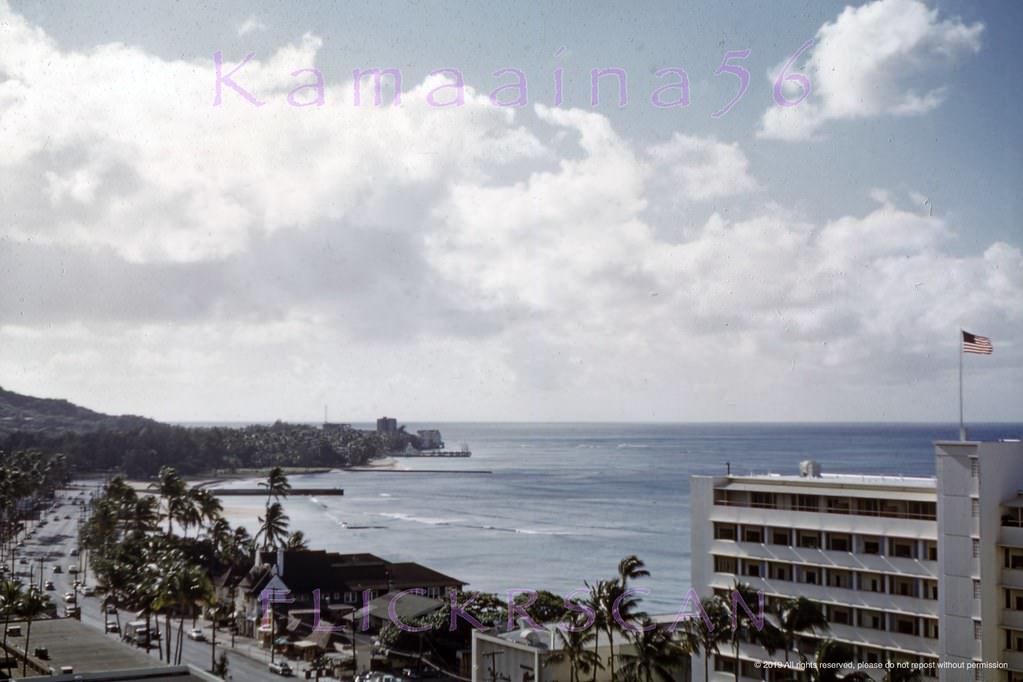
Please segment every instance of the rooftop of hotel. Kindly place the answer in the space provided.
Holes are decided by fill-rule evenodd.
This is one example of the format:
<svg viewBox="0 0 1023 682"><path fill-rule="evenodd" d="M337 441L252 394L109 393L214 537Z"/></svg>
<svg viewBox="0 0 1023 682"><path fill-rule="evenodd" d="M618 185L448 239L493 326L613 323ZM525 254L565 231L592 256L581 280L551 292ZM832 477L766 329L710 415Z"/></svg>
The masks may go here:
<svg viewBox="0 0 1023 682"><path fill-rule="evenodd" d="M740 475L732 474L726 477L734 480L747 480L787 482L798 482L806 484L838 484L873 486L890 486L930 488L934 488L936 484L936 477L920 477L896 475L875 475L832 473L823 473L817 476L807 476L771 473L756 474L752 473L747 475Z"/></svg>

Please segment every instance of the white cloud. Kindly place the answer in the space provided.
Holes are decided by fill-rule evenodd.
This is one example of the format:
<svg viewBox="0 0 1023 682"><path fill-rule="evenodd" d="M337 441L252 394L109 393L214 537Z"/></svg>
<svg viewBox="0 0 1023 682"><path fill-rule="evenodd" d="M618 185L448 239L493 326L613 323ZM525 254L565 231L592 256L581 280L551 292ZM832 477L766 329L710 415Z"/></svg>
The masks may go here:
<svg viewBox="0 0 1023 682"><path fill-rule="evenodd" d="M169 61L119 44L70 53L0 3L0 94L0 185L6 205L0 240L0 375L6 387L69 397L97 408L181 419L310 418L328 401L333 413L365 417L384 412L468 419L627 419L870 418L878 388L940 375L951 330L962 324L997 339L1018 337L1023 323L1023 255L1017 245L996 243L971 256L950 251L958 228L944 214L900 207L898 193L878 187L868 208L817 221L779 203L740 201L761 188L740 145L679 133L650 145L632 142L597 112L536 106L536 118L491 106L487 98L468 88L464 108L437 110L425 104L425 93L445 82L435 78L408 88L401 107L352 107L350 83L329 83L322 109L288 107L293 69L315 65L321 40L310 34L243 68L238 80L269 103L258 110L228 91L225 106L212 108L213 72L210 59ZM720 199L709 218L685 216L696 227L669 241L660 217ZM1001 343L992 367L1019 368L1021 350ZM956 52L952 25L934 50ZM879 112L911 100L885 98ZM913 54L931 38L906 42Z"/></svg>
<svg viewBox="0 0 1023 682"><path fill-rule="evenodd" d="M968 26L957 18L939 19L939 12L928 8L921 0L876 0L858 7L846 7L834 22L825 23L818 31L815 44L790 71L802 73L811 79L812 91L808 98L794 107L771 106L763 116L759 134L764 137L794 140L812 138L829 121L875 117L885 115L916 115L928 112L940 105L946 95L945 87L937 85L921 93L906 84L911 80L928 77L943 66L958 60L964 55L979 52L984 27L980 22ZM784 64L780 64L768 74L768 79L774 83ZM801 93L787 89L796 86L786 83L786 97L796 98Z"/></svg>
<svg viewBox="0 0 1023 682"><path fill-rule="evenodd" d="M237 33L240 38L256 32L264 32L268 29L267 25L263 22L255 15L249 15L244 21L237 26Z"/></svg>
<svg viewBox="0 0 1023 682"><path fill-rule="evenodd" d="M746 193L757 189L758 185L749 172L749 161L737 143L728 144L720 142L713 138L703 138L675 133L669 141L653 146L650 150L650 155L655 162L663 166L670 179L678 185L678 190L683 196L696 200L711 200Z"/></svg>

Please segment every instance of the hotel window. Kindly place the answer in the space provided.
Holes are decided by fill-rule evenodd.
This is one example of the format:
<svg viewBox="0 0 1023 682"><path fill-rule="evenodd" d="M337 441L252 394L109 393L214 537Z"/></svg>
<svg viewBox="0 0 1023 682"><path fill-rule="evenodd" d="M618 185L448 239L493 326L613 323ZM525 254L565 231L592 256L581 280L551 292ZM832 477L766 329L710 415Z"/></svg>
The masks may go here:
<svg viewBox="0 0 1023 682"><path fill-rule="evenodd" d="M352 604L356 603L356 593L351 591L346 591L344 595L344 603L348 604Z"/></svg>
<svg viewBox="0 0 1023 682"><path fill-rule="evenodd" d="M978 518L980 509L979 500L975 498L971 498L971 514L973 518Z"/></svg>
<svg viewBox="0 0 1023 682"><path fill-rule="evenodd" d="M858 515L877 516L879 515L879 507L878 500L874 499L856 499L856 512Z"/></svg>
<svg viewBox="0 0 1023 682"><path fill-rule="evenodd" d="M890 550L889 554L892 556L902 558L915 558L915 541L900 539L890 539Z"/></svg>
<svg viewBox="0 0 1023 682"><path fill-rule="evenodd" d="M852 575L848 571L830 570L828 572L828 583L830 586L844 589L851 589L852 585Z"/></svg>
<svg viewBox="0 0 1023 682"><path fill-rule="evenodd" d="M743 530L743 539L745 542L758 543L763 543L763 529L758 527L745 527Z"/></svg>
<svg viewBox="0 0 1023 682"><path fill-rule="evenodd" d="M771 532L772 544L788 546L791 542L790 537L790 532L786 530L773 529Z"/></svg>
<svg viewBox="0 0 1023 682"><path fill-rule="evenodd" d="M842 607L832 607L831 610L830 619L832 623L846 625L851 625L852 619L850 609Z"/></svg>
<svg viewBox="0 0 1023 682"><path fill-rule="evenodd" d="M796 500L796 511L819 511L819 497L815 495L797 495Z"/></svg>
<svg viewBox="0 0 1023 682"><path fill-rule="evenodd" d="M937 561L937 552L938 550L936 541L925 541L927 560L933 561Z"/></svg>
<svg viewBox="0 0 1023 682"><path fill-rule="evenodd" d="M917 635L916 623L915 619L906 617L898 616L895 620L895 629L899 634L912 635Z"/></svg>
<svg viewBox="0 0 1023 682"><path fill-rule="evenodd" d="M939 635L938 629L939 625L938 621L933 619L923 619L924 628L923 631L923 636L930 639L938 639Z"/></svg>
<svg viewBox="0 0 1023 682"><path fill-rule="evenodd" d="M913 579L894 577L889 578L890 586L890 592L900 596L915 597L914 583Z"/></svg>
<svg viewBox="0 0 1023 682"><path fill-rule="evenodd" d="M864 573L860 575L860 591L878 592L882 592L883 580L881 575Z"/></svg>
<svg viewBox="0 0 1023 682"><path fill-rule="evenodd" d="M801 530L797 532L797 543L799 547L804 548L816 549L819 548L820 542L819 533L812 531L805 531Z"/></svg>
<svg viewBox="0 0 1023 682"><path fill-rule="evenodd" d="M818 575L816 570L804 569L802 572L803 579L802 582L808 584L812 584L816 585L818 582Z"/></svg>
<svg viewBox="0 0 1023 682"><path fill-rule="evenodd" d="M1010 569L1023 569L1023 550L1006 548L1004 551L1004 567ZM978 541L974 540L975 549L978 545Z"/></svg>
<svg viewBox="0 0 1023 682"><path fill-rule="evenodd" d="M734 541L736 538L736 526L732 524L714 523L714 538L718 540L730 540Z"/></svg>
<svg viewBox="0 0 1023 682"><path fill-rule="evenodd" d="M860 610L859 615L859 626L876 630L885 630L883 614L873 611Z"/></svg>
<svg viewBox="0 0 1023 682"><path fill-rule="evenodd" d="M720 573L728 573L735 574L737 571L737 562L735 558L730 557L714 556L714 571Z"/></svg>
<svg viewBox="0 0 1023 682"><path fill-rule="evenodd" d="M831 533L828 536L828 549L834 551L846 552L850 550L850 539L848 535Z"/></svg>
<svg viewBox="0 0 1023 682"><path fill-rule="evenodd" d="M436 599L442 597L442 588L437 586L433 586L428 588L427 589L427 597Z"/></svg>
<svg viewBox="0 0 1023 682"><path fill-rule="evenodd" d="M978 539L972 539L972 558L979 558L980 554L980 548Z"/></svg>
<svg viewBox="0 0 1023 682"><path fill-rule="evenodd" d="M769 575L771 579L789 581L791 580L791 574L790 567L785 564L773 563L769 565Z"/></svg>
<svg viewBox="0 0 1023 682"><path fill-rule="evenodd" d="M850 510L849 498L831 497L825 498L826 504L826 511L829 513L833 513L848 514Z"/></svg>
<svg viewBox="0 0 1023 682"><path fill-rule="evenodd" d="M773 509L777 507L774 494L761 492L752 492L752 507L757 508L764 508Z"/></svg>
<svg viewBox="0 0 1023 682"><path fill-rule="evenodd" d="M924 581L924 598L935 600L939 599L938 598L938 581Z"/></svg>
<svg viewBox="0 0 1023 682"><path fill-rule="evenodd" d="M973 599L980 599L982 595L981 590L981 582L978 580L973 580Z"/></svg>
<svg viewBox="0 0 1023 682"><path fill-rule="evenodd" d="M975 619L974 624L974 636L976 640L981 640L982 636L982 625L981 621L976 621Z"/></svg>
<svg viewBox="0 0 1023 682"><path fill-rule="evenodd" d="M745 575L753 577L760 577L761 574L760 569L760 564L755 562L746 562L746 568Z"/></svg>
<svg viewBox="0 0 1023 682"><path fill-rule="evenodd" d="M867 536L863 538L863 554L871 554L875 555L880 554L880 539L876 537Z"/></svg>
<svg viewBox="0 0 1023 682"><path fill-rule="evenodd" d="M908 506L908 518L920 518L930 520L936 520L936 503L932 502L910 502Z"/></svg>

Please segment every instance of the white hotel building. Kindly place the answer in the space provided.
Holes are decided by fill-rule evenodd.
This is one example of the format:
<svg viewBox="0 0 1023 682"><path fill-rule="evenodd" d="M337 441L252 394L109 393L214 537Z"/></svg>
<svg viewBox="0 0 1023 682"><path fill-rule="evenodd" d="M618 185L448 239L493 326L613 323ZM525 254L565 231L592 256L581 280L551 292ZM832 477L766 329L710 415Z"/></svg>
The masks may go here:
<svg viewBox="0 0 1023 682"><path fill-rule="evenodd" d="M859 662L907 661L925 669L925 678L946 681L989 680L1023 682L1023 444L1016 442L936 442L936 476L930 479L821 473L814 463L804 463L802 475L693 476L691 480L692 582L700 597L728 593L737 579L765 592L769 612L779 600L803 595L820 603L831 625L826 637L848 644ZM757 669L756 661L785 659L782 651L771 657L758 645L743 644L740 649L740 676L751 679L783 679L782 671ZM734 680L732 648L726 644L710 663L710 680ZM807 635L800 643L800 651L813 661L818 639ZM693 657L693 680L703 680L703 661ZM1003 668L982 671L971 664L1001 662Z"/></svg>

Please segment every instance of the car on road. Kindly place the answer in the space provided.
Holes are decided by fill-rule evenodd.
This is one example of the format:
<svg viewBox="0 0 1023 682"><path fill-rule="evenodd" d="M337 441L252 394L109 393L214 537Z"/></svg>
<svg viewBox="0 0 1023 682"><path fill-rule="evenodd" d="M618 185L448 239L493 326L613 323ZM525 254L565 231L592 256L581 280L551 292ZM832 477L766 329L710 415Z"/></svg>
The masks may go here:
<svg viewBox="0 0 1023 682"><path fill-rule="evenodd" d="M78 566L73 564L68 566L67 572L70 574L77 574L80 572Z"/></svg>
<svg viewBox="0 0 1023 682"><path fill-rule="evenodd" d="M70 515L65 515L64 518L66 520L70 520Z"/></svg>
<svg viewBox="0 0 1023 682"><path fill-rule="evenodd" d="M70 549L69 556L78 556L80 551L76 548Z"/></svg>
<svg viewBox="0 0 1023 682"><path fill-rule="evenodd" d="M268 668L269 671L279 675L287 677L292 676L293 672L292 669L288 663L284 661L275 662L269 663Z"/></svg>
<svg viewBox="0 0 1023 682"><path fill-rule="evenodd" d="M206 641L206 636L201 628L192 628L188 633L188 638L195 641Z"/></svg>
<svg viewBox="0 0 1023 682"><path fill-rule="evenodd" d="M106 622L105 629L106 633L119 633L119 627L117 622Z"/></svg>
<svg viewBox="0 0 1023 682"><path fill-rule="evenodd" d="M105 613L110 614L116 615L117 613L117 609L115 605L113 604L107 604L105 608Z"/></svg>
<svg viewBox="0 0 1023 682"><path fill-rule="evenodd" d="M76 595L72 592L65 593L63 598L65 603L71 604L76 602Z"/></svg>
<svg viewBox="0 0 1023 682"><path fill-rule="evenodd" d="M91 586L86 586L81 589L82 595L86 597L93 597L95 594L95 587Z"/></svg>
<svg viewBox="0 0 1023 682"><path fill-rule="evenodd" d="M60 565L56 565L53 570L54 575L55 574L62 574L63 570L61 566Z"/></svg>
<svg viewBox="0 0 1023 682"><path fill-rule="evenodd" d="M64 617L75 617L79 616L81 607L70 605L64 607Z"/></svg>
<svg viewBox="0 0 1023 682"><path fill-rule="evenodd" d="M55 586L53 582L54 581L46 581L45 584L45 590L48 591L53 591L55 590Z"/></svg>

